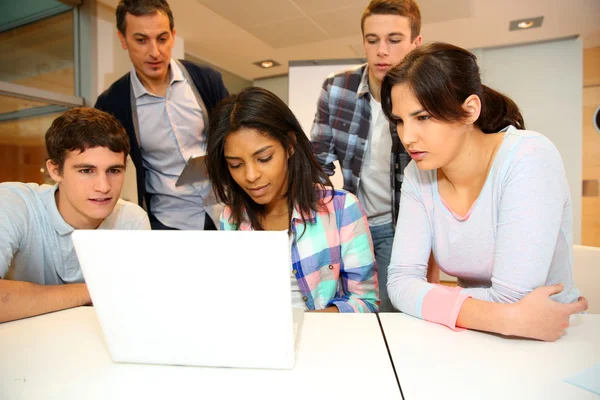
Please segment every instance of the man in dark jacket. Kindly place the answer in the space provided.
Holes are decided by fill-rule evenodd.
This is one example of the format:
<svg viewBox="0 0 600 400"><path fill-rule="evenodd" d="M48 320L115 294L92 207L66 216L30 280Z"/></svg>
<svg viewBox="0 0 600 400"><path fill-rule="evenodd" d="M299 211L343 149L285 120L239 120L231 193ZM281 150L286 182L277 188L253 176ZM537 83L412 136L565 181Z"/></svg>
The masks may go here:
<svg viewBox="0 0 600 400"><path fill-rule="evenodd" d="M198 66L190 62L170 58L176 35L172 13L166 0L121 0L116 11L118 33L123 49L127 50L133 65L132 70L115 82L98 97L95 107L113 114L125 127L131 142L131 158L136 167L138 201L148 212L153 229L216 229L214 221L218 221L222 208L215 200L210 181L206 180L182 186L174 185L190 157L204 156L206 148L206 135L209 124L208 115L217 103L228 95L220 74L211 68Z"/></svg>

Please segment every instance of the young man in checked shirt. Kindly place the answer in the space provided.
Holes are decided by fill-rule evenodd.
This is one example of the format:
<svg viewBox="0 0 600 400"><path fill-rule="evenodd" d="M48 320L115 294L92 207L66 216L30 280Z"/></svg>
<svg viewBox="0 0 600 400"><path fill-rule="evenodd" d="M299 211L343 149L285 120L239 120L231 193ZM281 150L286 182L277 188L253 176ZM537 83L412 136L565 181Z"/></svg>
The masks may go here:
<svg viewBox="0 0 600 400"><path fill-rule="evenodd" d="M366 211L373 241L377 263L379 267L380 311L394 311L386 291L387 274L394 234L394 226L397 218L400 190L404 168L411 160L382 112L380 92L381 83L387 71L402 60L409 52L421 44L422 39L420 35L421 17L418 5L413 0L372 0L364 12L361 21L363 40L367 63L358 68L329 76L324 83L311 133L316 158L329 176L334 174L334 161L340 161L344 182L344 189L356 195Z"/></svg>

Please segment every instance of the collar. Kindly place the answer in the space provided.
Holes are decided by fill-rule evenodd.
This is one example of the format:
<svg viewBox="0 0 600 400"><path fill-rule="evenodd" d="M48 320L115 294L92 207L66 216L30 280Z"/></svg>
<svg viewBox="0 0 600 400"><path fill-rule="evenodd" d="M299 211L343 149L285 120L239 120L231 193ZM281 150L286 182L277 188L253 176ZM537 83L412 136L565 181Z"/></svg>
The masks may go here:
<svg viewBox="0 0 600 400"><path fill-rule="evenodd" d="M315 211L311 210L310 209L309 213L302 214L300 210L296 207L295 207L293 212L292 215L292 223L302 223L302 218L304 215L304 219L309 223L315 223L316 221L317 216Z"/></svg>
<svg viewBox="0 0 600 400"><path fill-rule="evenodd" d="M302 214L300 210L296 206L293 211L291 220L293 225L298 223L302 223L302 216L304 215L305 219L308 223L312 223L316 222L317 214L312 210L308 213ZM249 231L254 230L249 220L247 213L244 211L242 218L242 222L240 223L239 230L244 231Z"/></svg>
<svg viewBox="0 0 600 400"><path fill-rule="evenodd" d="M357 90L356 97L357 99L364 96L368 94L370 95L369 85L368 64L366 64L363 71L361 80Z"/></svg>
<svg viewBox="0 0 600 400"><path fill-rule="evenodd" d="M147 90L143 85L139 79L136 72L135 67L132 66L130 73L131 79L131 83L134 95L136 100L145 95L156 96ZM183 73L175 60L171 59L169 66L170 82L170 86L176 82L185 81Z"/></svg>
<svg viewBox="0 0 600 400"><path fill-rule="evenodd" d="M41 196L43 204L44 204L52 226L56 231L59 235L63 236L69 234L73 232L74 228L71 226L64 220L57 207L55 195L58 189L58 183L53 186L45 185L42 186L47 186Z"/></svg>
<svg viewBox="0 0 600 400"><path fill-rule="evenodd" d="M247 215L245 211L243 214L243 219L239 226L239 230L244 231L252 231L253 229L253 227L251 225Z"/></svg>

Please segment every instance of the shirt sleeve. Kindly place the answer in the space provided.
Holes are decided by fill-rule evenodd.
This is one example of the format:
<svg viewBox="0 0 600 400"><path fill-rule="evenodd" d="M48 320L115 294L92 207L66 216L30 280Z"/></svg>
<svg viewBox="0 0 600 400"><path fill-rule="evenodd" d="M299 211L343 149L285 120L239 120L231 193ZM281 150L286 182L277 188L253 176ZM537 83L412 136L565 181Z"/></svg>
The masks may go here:
<svg viewBox="0 0 600 400"><path fill-rule="evenodd" d="M342 281L343 292L341 297L332 299L328 305L334 305L342 312L377 312L379 307L379 292L377 276L377 265L375 260L372 241L365 212L354 195L347 193L344 203L344 208L338 217L338 225L340 240L342 262L340 268L340 274Z"/></svg>
<svg viewBox="0 0 600 400"><path fill-rule="evenodd" d="M14 256L19 249L21 241L25 234L28 228L28 212L27 207L24 201L10 190L5 188L0 188L0 197L2 200L0 203L0 279L4 279L8 271Z"/></svg>
<svg viewBox="0 0 600 400"><path fill-rule="evenodd" d="M513 160L507 165L505 174L501 178L501 198L499 206L495 248L491 284L490 288L474 288L462 290L474 298L501 303L511 303L516 302L538 287L562 282L548 281L549 269L557 247L559 235L571 236L571 232L561 231L561 223L565 210L565 205L570 203L570 193L561 156L556 148L546 137L525 137ZM561 243L570 243L570 238Z"/></svg>
<svg viewBox="0 0 600 400"><path fill-rule="evenodd" d="M144 215L141 216L138 224L136 228L134 229L139 230L151 230L151 227L148 216L144 211Z"/></svg>
<svg viewBox="0 0 600 400"><path fill-rule="evenodd" d="M151 228L148 216L145 210L136 204L120 199L113 210L111 214L109 223L103 222L100 227L102 229L137 230L150 230Z"/></svg>
<svg viewBox="0 0 600 400"><path fill-rule="evenodd" d="M317 106L317 110L311 130L311 140L315 157L326 173L330 176L334 175L335 169L334 162L338 159L335 149L335 145L332 130L330 126L329 96L329 92L333 78L328 78L323 84L321 94Z"/></svg>
<svg viewBox="0 0 600 400"><path fill-rule="evenodd" d="M417 172L417 168L414 162L409 164L405 171L404 181L402 187L399 214L390 263L388 270L388 293L393 306L403 312L419 318L445 325L456 330L456 320L463 303L470 295L461 292L461 288L452 288L428 283L426 278L433 237L432 230L432 222L428 216L427 209L420 192L421 183Z"/></svg>

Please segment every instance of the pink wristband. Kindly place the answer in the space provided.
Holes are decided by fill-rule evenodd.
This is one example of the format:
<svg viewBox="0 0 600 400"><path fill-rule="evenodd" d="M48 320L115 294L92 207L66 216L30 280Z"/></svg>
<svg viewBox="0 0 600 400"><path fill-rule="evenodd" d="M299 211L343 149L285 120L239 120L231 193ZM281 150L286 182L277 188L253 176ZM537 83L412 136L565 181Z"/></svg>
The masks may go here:
<svg viewBox="0 0 600 400"><path fill-rule="evenodd" d="M462 305L466 299L472 297L461 292L463 288L457 287L449 287L436 284L434 288L428 292L423 300L421 311L422 318L426 320L444 325L456 331L460 331L465 329L456 327L456 321Z"/></svg>

